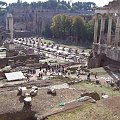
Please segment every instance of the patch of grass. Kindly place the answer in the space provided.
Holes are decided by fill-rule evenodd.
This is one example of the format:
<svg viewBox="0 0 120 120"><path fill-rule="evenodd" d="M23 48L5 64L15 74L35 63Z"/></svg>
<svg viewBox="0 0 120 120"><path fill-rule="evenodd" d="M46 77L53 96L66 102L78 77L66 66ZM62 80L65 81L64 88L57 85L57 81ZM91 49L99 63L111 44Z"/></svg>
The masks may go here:
<svg viewBox="0 0 120 120"><path fill-rule="evenodd" d="M97 72L97 74L98 76L103 75L107 75L108 74L106 70L102 67L98 68L94 68L89 70L94 74Z"/></svg>
<svg viewBox="0 0 120 120"><path fill-rule="evenodd" d="M120 118L117 116L113 115L113 113L109 110L105 109L101 107L99 107L93 104L88 104L90 103L83 105L78 108L63 112L52 116L48 117L48 120L120 120Z"/></svg>
<svg viewBox="0 0 120 120"><path fill-rule="evenodd" d="M78 84L75 84L73 87L79 90L93 91L95 91L99 94L104 93L110 96L120 96L120 92L118 91L113 91L111 87L107 86L102 86L89 83L89 84L82 82Z"/></svg>
<svg viewBox="0 0 120 120"><path fill-rule="evenodd" d="M42 39L42 42L46 42L47 44L49 43L53 44L51 43L56 43L52 40L46 39Z"/></svg>
<svg viewBox="0 0 120 120"><path fill-rule="evenodd" d="M63 82L64 83L65 83L75 80L72 78L60 76L56 76L52 78L54 79L54 80Z"/></svg>
<svg viewBox="0 0 120 120"><path fill-rule="evenodd" d="M48 44L49 43L53 44L51 43L59 44L61 46L70 48L77 49L81 51L84 49L84 51L88 53L91 49L86 48L79 45L67 44L69 43L65 44L64 42L66 41L62 42L59 40L53 40L47 39L43 39L42 42L44 42Z"/></svg>

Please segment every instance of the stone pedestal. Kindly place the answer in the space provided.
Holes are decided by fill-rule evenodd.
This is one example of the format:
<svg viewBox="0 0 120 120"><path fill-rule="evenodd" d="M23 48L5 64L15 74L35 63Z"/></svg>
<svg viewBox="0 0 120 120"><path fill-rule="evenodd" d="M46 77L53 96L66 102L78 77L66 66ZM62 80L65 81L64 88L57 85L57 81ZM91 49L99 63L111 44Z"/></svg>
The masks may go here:
<svg viewBox="0 0 120 120"><path fill-rule="evenodd" d="M13 42L12 42L8 44L8 49L11 50L15 50L15 47Z"/></svg>
<svg viewBox="0 0 120 120"><path fill-rule="evenodd" d="M14 64L14 60L8 60L8 64L9 66L13 66Z"/></svg>

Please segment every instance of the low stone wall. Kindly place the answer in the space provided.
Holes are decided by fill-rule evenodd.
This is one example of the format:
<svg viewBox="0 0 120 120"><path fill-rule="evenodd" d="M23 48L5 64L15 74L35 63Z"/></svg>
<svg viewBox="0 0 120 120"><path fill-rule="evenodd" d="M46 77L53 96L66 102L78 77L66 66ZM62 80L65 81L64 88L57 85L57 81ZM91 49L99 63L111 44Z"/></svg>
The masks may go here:
<svg viewBox="0 0 120 120"><path fill-rule="evenodd" d="M120 62L120 47L117 48L115 47L104 45L98 44L94 44L93 47L93 51L99 54L105 54L106 56L107 57L111 59L112 60L114 60Z"/></svg>
<svg viewBox="0 0 120 120"><path fill-rule="evenodd" d="M1 59L0 60L0 68L2 68L6 66L10 65L9 60L13 61L13 64L17 64L22 63L20 64L25 64L29 61L31 60L33 62L34 60L34 63L39 63L39 59L45 59L41 56L35 55L27 55L23 56L19 56L9 57ZM12 63L11 62L11 64L12 64Z"/></svg>
<svg viewBox="0 0 120 120"><path fill-rule="evenodd" d="M105 54L97 54L94 56L90 56L88 59L88 68L95 68L105 66L107 61L107 58Z"/></svg>

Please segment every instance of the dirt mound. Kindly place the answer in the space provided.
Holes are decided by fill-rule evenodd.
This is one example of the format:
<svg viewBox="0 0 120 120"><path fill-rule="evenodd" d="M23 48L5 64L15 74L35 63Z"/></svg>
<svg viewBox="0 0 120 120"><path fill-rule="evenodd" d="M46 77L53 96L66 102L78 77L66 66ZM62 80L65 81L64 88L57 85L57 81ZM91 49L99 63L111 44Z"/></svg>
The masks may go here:
<svg viewBox="0 0 120 120"><path fill-rule="evenodd" d="M118 97L112 97L108 99L104 99L99 103L102 103L102 107L103 106L111 110L112 110L115 115L119 115L120 116L119 112L120 114L120 96L116 96Z"/></svg>
<svg viewBox="0 0 120 120"><path fill-rule="evenodd" d="M98 93L96 92L84 92L86 93L82 93L81 96L82 97L87 96L91 97L95 100L100 100L100 97Z"/></svg>

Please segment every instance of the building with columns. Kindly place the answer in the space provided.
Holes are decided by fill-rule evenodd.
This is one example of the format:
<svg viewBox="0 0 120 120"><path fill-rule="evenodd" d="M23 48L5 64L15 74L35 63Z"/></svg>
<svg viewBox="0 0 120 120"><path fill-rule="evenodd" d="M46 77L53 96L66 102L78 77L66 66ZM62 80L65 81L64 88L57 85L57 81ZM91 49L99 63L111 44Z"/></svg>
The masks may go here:
<svg viewBox="0 0 120 120"><path fill-rule="evenodd" d="M114 0L111 2L109 2L109 4L103 7L99 8L98 7L95 11L95 15L94 31L94 37L93 46L92 55L90 57L88 62L89 62L88 66L89 68L94 67L98 67L106 65L111 63L112 62L108 62L108 59L115 62L119 63L120 61L120 1L118 0ZM108 24L107 33L105 33L105 22L107 18L108 20ZM114 20L116 25L115 26L115 31L113 34L112 30L113 24L113 20ZM95 62L93 64L93 60L97 62ZM100 25L100 27L98 26ZM106 57L107 59L105 59ZM100 24L99 23L100 21ZM107 64L106 63L107 61Z"/></svg>

